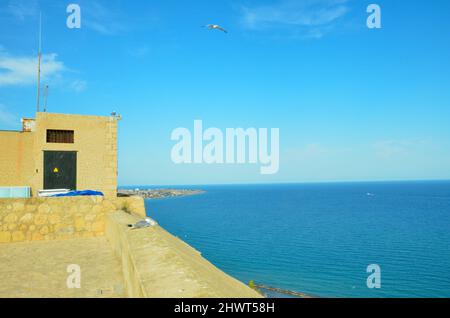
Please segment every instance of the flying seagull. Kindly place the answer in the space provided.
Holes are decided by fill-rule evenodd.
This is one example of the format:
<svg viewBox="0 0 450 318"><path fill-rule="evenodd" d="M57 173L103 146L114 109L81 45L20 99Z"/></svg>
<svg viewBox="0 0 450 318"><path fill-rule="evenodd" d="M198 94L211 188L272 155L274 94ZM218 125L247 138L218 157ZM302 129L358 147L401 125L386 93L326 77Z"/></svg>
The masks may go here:
<svg viewBox="0 0 450 318"><path fill-rule="evenodd" d="M222 31L226 33L228 33L227 30L226 30L218 25L213 24L209 24L203 27L207 28L209 30L218 30Z"/></svg>
<svg viewBox="0 0 450 318"><path fill-rule="evenodd" d="M156 225L156 224L157 223L149 218L144 219L146 220L142 220L133 225L134 224L128 224L128 228L129 227L133 229L138 229L150 227Z"/></svg>

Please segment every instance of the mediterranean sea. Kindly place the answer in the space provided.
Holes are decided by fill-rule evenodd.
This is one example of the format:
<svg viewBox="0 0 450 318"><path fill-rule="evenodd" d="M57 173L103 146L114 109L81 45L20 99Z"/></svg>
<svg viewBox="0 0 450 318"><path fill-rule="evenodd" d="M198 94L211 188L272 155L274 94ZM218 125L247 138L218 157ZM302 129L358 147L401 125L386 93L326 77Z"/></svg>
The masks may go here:
<svg viewBox="0 0 450 318"><path fill-rule="evenodd" d="M217 267L246 284L251 280L259 284L300 292L319 297L450 297L450 181L422 182L333 183L303 184L202 186L182 186L191 189L204 189L206 193L199 195L165 199L146 200L147 214L167 230L192 246ZM381 289L369 289L365 283L369 275L366 271L368 264L378 264L381 269Z"/></svg>

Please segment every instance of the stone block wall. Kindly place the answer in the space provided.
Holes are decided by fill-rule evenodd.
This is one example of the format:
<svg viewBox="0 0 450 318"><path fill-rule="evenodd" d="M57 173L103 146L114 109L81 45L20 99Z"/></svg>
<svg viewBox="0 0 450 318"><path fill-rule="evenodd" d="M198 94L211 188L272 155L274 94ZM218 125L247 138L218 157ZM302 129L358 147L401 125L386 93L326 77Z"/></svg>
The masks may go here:
<svg viewBox="0 0 450 318"><path fill-rule="evenodd" d="M114 117L59 114L44 112L37 112L34 127L31 131L23 132L0 131L0 180L0 186L10 187L15 186L27 186L31 188L32 197L37 197L38 191L44 189L44 151L73 151L77 153L77 180L76 184L77 190L94 190L103 192L106 197L115 198L117 194L117 179L118 173L117 150L117 125L118 118ZM74 130L74 143L55 143L47 142L47 129L66 130Z"/></svg>
<svg viewBox="0 0 450 318"><path fill-rule="evenodd" d="M105 232L105 220L107 214L120 210L133 214L140 217L145 217L145 209L143 199L139 197L117 198L93 197L71 197L16 199L0 199L0 243L66 239L81 237L103 236Z"/></svg>

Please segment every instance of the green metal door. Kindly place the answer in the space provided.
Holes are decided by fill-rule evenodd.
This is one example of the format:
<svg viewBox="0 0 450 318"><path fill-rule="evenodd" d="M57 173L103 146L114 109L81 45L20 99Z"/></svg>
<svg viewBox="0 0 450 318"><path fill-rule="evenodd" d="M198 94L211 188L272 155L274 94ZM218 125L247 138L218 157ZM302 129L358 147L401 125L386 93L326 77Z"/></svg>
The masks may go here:
<svg viewBox="0 0 450 318"><path fill-rule="evenodd" d="M76 190L77 160L77 153L72 151L44 151L44 190L65 189Z"/></svg>

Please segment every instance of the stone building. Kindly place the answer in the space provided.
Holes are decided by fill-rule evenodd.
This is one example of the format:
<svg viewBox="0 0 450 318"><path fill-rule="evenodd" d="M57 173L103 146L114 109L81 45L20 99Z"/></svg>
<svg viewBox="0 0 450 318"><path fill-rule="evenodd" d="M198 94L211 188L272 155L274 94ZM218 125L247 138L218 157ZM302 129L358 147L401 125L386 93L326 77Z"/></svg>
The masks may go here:
<svg viewBox="0 0 450 318"><path fill-rule="evenodd" d="M22 131L0 131L0 187L30 187L31 195L35 197L39 190L63 189L78 190L94 190L103 192L106 197L115 197L117 192L117 116L90 116L61 114L38 112L35 119L22 119Z"/></svg>

